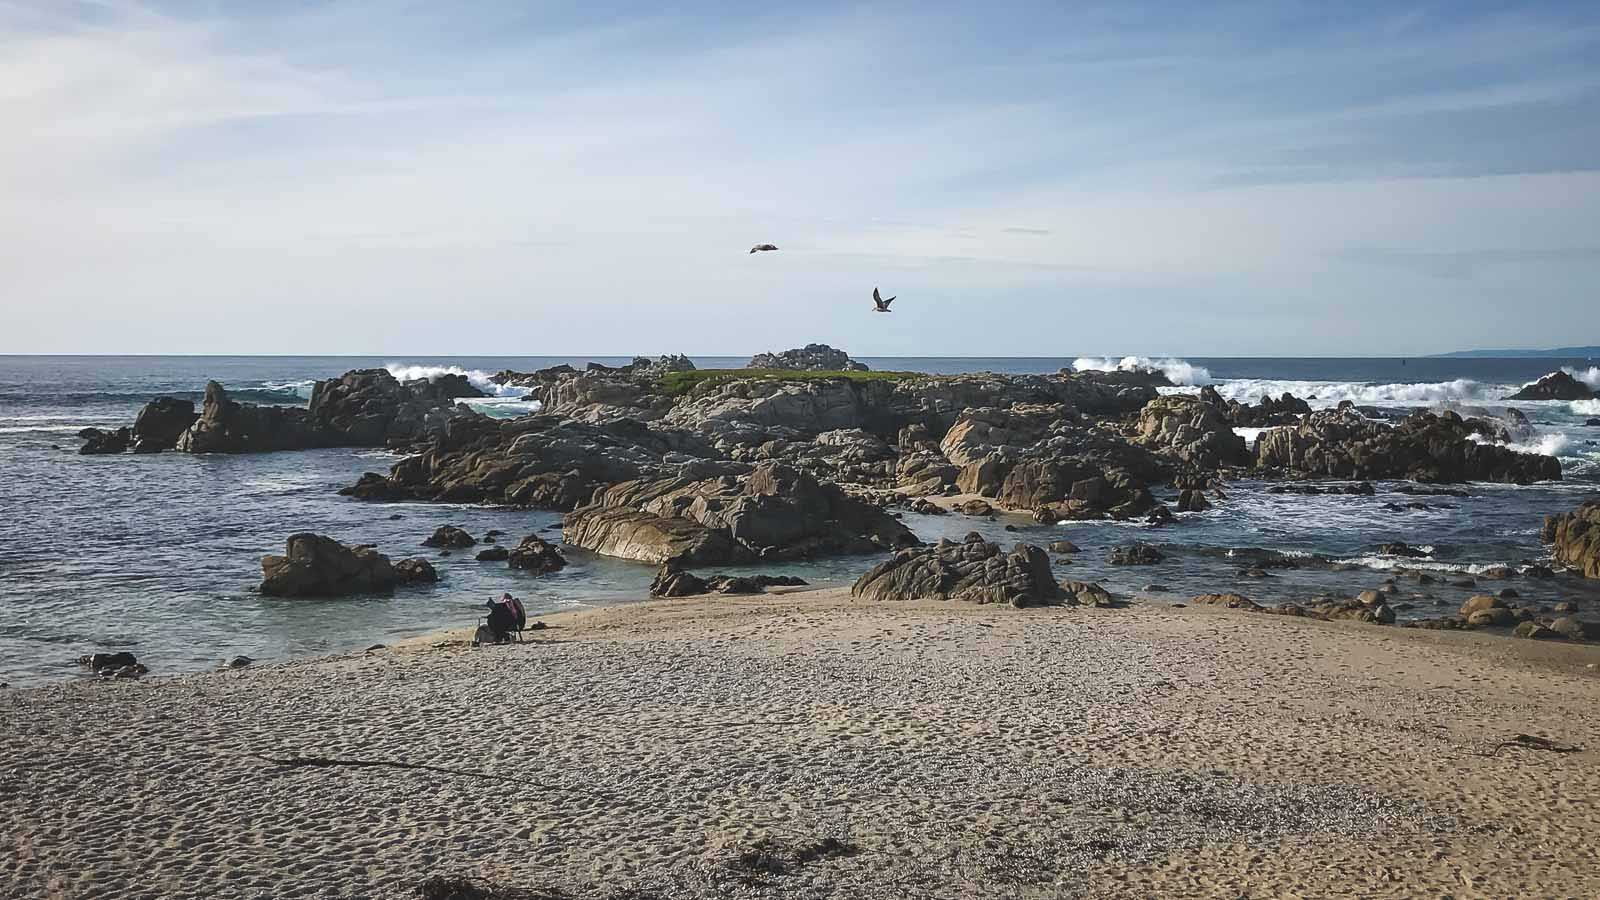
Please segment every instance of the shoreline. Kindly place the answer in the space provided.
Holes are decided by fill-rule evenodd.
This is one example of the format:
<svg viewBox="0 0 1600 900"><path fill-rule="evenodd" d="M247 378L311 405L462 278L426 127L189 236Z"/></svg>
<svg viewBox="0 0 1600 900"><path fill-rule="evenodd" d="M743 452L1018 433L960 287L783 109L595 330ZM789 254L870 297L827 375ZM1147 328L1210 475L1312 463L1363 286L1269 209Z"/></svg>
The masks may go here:
<svg viewBox="0 0 1600 900"><path fill-rule="evenodd" d="M654 600L555 614L526 643L469 649L453 628L377 650L130 682L65 682L0 692L0 794L10 797L1 832L23 852L0 864L0 883L17 896L412 896L425 876L464 873L488 882L599 897L629 885L662 896L956 896L1349 895L1588 895L1595 889L1590 845L1600 811L1578 801L1600 789L1600 648L1141 603L1117 610L852 601L843 587L767 594ZM825 836L842 839L855 852L798 864L792 854L783 874L738 868L752 846L794 847ZM494 776L489 780L424 770L276 766L252 754L386 760ZM1524 732L1585 749L1567 754L1492 745Z"/></svg>

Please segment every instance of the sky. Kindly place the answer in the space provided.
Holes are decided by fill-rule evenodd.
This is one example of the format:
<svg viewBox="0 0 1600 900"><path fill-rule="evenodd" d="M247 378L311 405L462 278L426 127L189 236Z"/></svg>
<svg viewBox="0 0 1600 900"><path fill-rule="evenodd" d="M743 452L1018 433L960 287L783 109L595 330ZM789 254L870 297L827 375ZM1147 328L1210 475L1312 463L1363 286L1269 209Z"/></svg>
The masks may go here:
<svg viewBox="0 0 1600 900"><path fill-rule="evenodd" d="M1600 4L1438 2L699 4L384 1L300 2L0 0L0 353L426 354L744 354L823 340L861 356L1412 355L1468 348L1600 345ZM871 313L872 287L899 297L890 316Z"/></svg>

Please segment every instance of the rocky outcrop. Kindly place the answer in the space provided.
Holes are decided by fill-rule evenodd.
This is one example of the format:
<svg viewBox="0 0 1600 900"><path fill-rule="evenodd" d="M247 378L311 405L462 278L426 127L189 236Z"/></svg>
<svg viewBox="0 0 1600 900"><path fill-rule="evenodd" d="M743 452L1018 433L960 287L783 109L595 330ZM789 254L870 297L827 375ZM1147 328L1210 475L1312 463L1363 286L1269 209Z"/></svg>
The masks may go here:
<svg viewBox="0 0 1600 900"><path fill-rule="evenodd" d="M1372 479L1402 479L1436 483L1479 481L1524 484L1561 478L1560 463L1552 457L1517 452L1483 441L1484 435L1495 431L1493 424L1463 419L1454 413L1415 413L1393 425L1367 420L1347 405L1339 409L1314 412L1296 428L1278 428L1263 433L1256 443L1257 464L1260 468L1318 477Z"/></svg>
<svg viewBox="0 0 1600 900"><path fill-rule="evenodd" d="M466 375L446 373L429 378L412 380L402 383L416 398L438 402L452 402L457 399L467 399L482 398L489 395L472 384Z"/></svg>
<svg viewBox="0 0 1600 900"><path fill-rule="evenodd" d="M1123 566L1138 565L1151 565L1159 563L1166 558L1156 547L1143 543L1133 543L1114 547L1108 557L1107 562L1111 565Z"/></svg>
<svg viewBox="0 0 1600 900"><path fill-rule="evenodd" d="M933 547L903 550L861 576L850 589L853 596L869 600L959 600L980 603L1007 603L1018 608L1059 603L1063 594L1053 578L1048 555L1038 547L1020 543L1009 553L972 532L961 543L943 540Z"/></svg>
<svg viewBox="0 0 1600 900"><path fill-rule="evenodd" d="M1203 470L1213 470L1225 465L1245 465L1250 461L1244 439L1234 433L1227 419L1214 407L1196 398L1183 395L1168 395L1151 401L1141 410L1137 428L1140 442L1158 452L1171 457L1176 461Z"/></svg>
<svg viewBox="0 0 1600 900"><path fill-rule="evenodd" d="M439 577L435 568L428 560L420 558L401 559L392 565L401 584L435 583L439 581Z"/></svg>
<svg viewBox="0 0 1600 900"><path fill-rule="evenodd" d="M158 452L173 449L185 431L191 427L198 417L192 401L170 397L162 397L151 400L140 410L133 425L134 451L140 453Z"/></svg>
<svg viewBox="0 0 1600 900"><path fill-rule="evenodd" d="M289 537L284 556L269 555L262 559L263 580L259 588L262 595L284 597L329 597L390 592L402 579L388 558L369 546L348 547L330 537L309 533L301 533Z"/></svg>
<svg viewBox="0 0 1600 900"><path fill-rule="evenodd" d="M436 529L434 533L422 542L423 546L448 549L460 549L477 545L477 540L469 533L459 527L446 525Z"/></svg>
<svg viewBox="0 0 1600 900"><path fill-rule="evenodd" d="M1519 391L1506 398L1513 400L1544 401L1552 400L1567 401L1589 399L1596 396L1594 391L1566 371L1557 371L1541 377L1531 384L1524 385Z"/></svg>
<svg viewBox="0 0 1600 900"><path fill-rule="evenodd" d="M339 378L316 383L308 408L244 404L232 400L219 382L208 382L201 414L176 442L176 450L194 453L260 452L342 446L404 446L445 428L451 417L471 414L455 410L433 383L420 394L399 382L385 369L352 371Z"/></svg>
<svg viewBox="0 0 1600 900"><path fill-rule="evenodd" d="M107 430L91 427L78 431L78 437L86 442L78 451L81 455L104 455L125 453L133 443L132 428L125 427L114 430Z"/></svg>
<svg viewBox="0 0 1600 900"><path fill-rule="evenodd" d="M1552 555L1555 562L1577 571L1585 577L1600 579L1600 499L1593 499L1585 502L1572 512L1546 517L1541 534L1542 541L1552 545Z"/></svg>
<svg viewBox="0 0 1600 900"><path fill-rule="evenodd" d="M813 343L800 348L774 353L764 353L754 356L747 364L746 368L754 369L816 371L869 371L867 366L851 359L845 351L833 348L828 345Z"/></svg>
<svg viewBox="0 0 1600 900"><path fill-rule="evenodd" d="M557 547L535 535L525 536L517 547L509 551L507 559L510 568L532 572L536 574L546 574L564 569L567 564L567 560Z"/></svg>
<svg viewBox="0 0 1600 900"><path fill-rule="evenodd" d="M849 496L835 485L819 483L812 475L784 466L768 463L746 474L697 479L686 477L628 481L597 491L591 503L568 514L563 523L564 542L602 554L654 563L674 562L708 564L734 563L759 559L786 559L889 550L919 544L910 530L882 509Z"/></svg>
<svg viewBox="0 0 1600 900"><path fill-rule="evenodd" d="M1297 424L1301 417L1312 412L1309 403L1286 392L1276 399L1264 395L1256 405L1245 404L1236 399L1224 401L1214 387L1207 386L1201 389L1199 399L1219 412L1228 424L1238 427L1271 427Z"/></svg>

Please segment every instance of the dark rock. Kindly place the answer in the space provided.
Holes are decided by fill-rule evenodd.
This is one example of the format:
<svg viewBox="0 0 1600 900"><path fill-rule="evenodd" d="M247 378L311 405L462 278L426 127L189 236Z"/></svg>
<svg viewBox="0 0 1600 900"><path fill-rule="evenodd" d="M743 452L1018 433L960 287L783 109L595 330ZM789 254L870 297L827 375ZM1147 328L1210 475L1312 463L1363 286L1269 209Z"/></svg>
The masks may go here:
<svg viewBox="0 0 1600 900"><path fill-rule="evenodd" d="M1592 641L1600 639L1600 623L1583 621L1567 616L1561 616L1551 622L1549 626L1550 630L1571 641Z"/></svg>
<svg viewBox="0 0 1600 900"><path fill-rule="evenodd" d="M1563 637L1560 633L1532 621L1524 621L1516 626L1512 633L1514 637L1535 640L1557 640Z"/></svg>
<svg viewBox="0 0 1600 900"><path fill-rule="evenodd" d="M957 508L963 515L978 517L991 516L994 512L993 506L981 499L973 499L961 503Z"/></svg>
<svg viewBox="0 0 1600 900"><path fill-rule="evenodd" d="M454 526L445 525L440 527L428 538L422 542L423 546L460 549L476 545L477 541L469 533L462 529Z"/></svg>
<svg viewBox="0 0 1600 900"><path fill-rule="evenodd" d="M1122 603L1119 598L1099 584L1087 582L1071 581L1064 581L1059 584L1065 601L1073 605L1106 608L1118 606Z"/></svg>
<svg viewBox="0 0 1600 900"><path fill-rule="evenodd" d="M1249 611L1260 611L1265 608L1244 596L1233 593L1215 593L1197 596L1191 599L1190 603L1199 606L1220 606L1233 609L1241 609Z"/></svg>
<svg viewBox="0 0 1600 900"><path fill-rule="evenodd" d="M667 562L662 565L650 587L649 592L652 597L677 597L698 595L709 592L705 581L692 573L681 569L671 562Z"/></svg>
<svg viewBox="0 0 1600 900"><path fill-rule="evenodd" d="M133 653L124 651L109 653L97 653L83 656L78 659L78 664L86 667L95 674L110 673L124 668L138 665L138 661Z"/></svg>
<svg viewBox="0 0 1600 900"><path fill-rule="evenodd" d="M239 655L232 658L224 663L224 668L233 669L241 669L250 666L255 660L245 655Z"/></svg>
<svg viewBox="0 0 1600 900"><path fill-rule="evenodd" d="M301 532L288 538L285 556L267 556L262 559L263 581L259 589L262 595L288 597L337 596L371 593L388 593L401 579L387 557L368 546L348 547L329 537Z"/></svg>
<svg viewBox="0 0 1600 900"><path fill-rule="evenodd" d="M404 386L412 391L417 397L446 402L461 399L483 398L489 395L471 384L466 375L446 373L424 379L420 379L404 382Z"/></svg>
<svg viewBox="0 0 1600 900"><path fill-rule="evenodd" d="M476 556L476 560L482 562L492 562L505 561L509 558L510 550L501 546L494 546L481 551Z"/></svg>
<svg viewBox="0 0 1600 900"><path fill-rule="evenodd" d="M1498 593L1498 596L1503 599L1516 599L1521 595L1514 588L1502 588Z"/></svg>
<svg viewBox="0 0 1600 900"><path fill-rule="evenodd" d="M953 599L982 603L1008 603L1017 607L1044 605L1059 601L1062 595L1051 574L1049 558L1041 548L1019 542L1009 554L973 532L960 544L945 539L932 547L901 550L860 577L852 587L852 595L871 600Z"/></svg>
<svg viewBox="0 0 1600 900"><path fill-rule="evenodd" d="M1176 522L1176 518L1169 508L1164 505L1158 505L1151 509L1147 521L1154 526L1163 526L1172 524Z"/></svg>
<svg viewBox="0 0 1600 900"><path fill-rule="evenodd" d="M1404 542L1396 541L1380 545L1377 550L1380 555L1404 557L1409 558L1425 558L1430 556L1430 552L1412 547Z"/></svg>
<svg viewBox="0 0 1600 900"><path fill-rule="evenodd" d="M428 560L421 558L407 558L392 564L400 584L434 583L438 581L439 577L436 570Z"/></svg>
<svg viewBox="0 0 1600 900"><path fill-rule="evenodd" d="M1051 542L1048 546L1048 550L1053 553L1064 554L1075 554L1081 552L1080 548L1074 543L1068 540L1059 540Z"/></svg>
<svg viewBox="0 0 1600 900"><path fill-rule="evenodd" d="M1107 562L1112 565L1149 565L1158 563L1165 559L1165 555L1153 546L1143 543L1135 543L1114 547L1109 556Z"/></svg>
<svg viewBox="0 0 1600 900"><path fill-rule="evenodd" d="M168 397L161 397L152 400L143 407L138 414L132 429L135 452L143 453L156 452L173 449L184 432L190 428L199 416L191 400Z"/></svg>
<svg viewBox="0 0 1600 900"><path fill-rule="evenodd" d="M508 553L508 563L511 568L530 571L540 575L558 571L566 566L567 562L564 556L557 547L535 535L530 535L523 538L519 545Z"/></svg>
<svg viewBox="0 0 1600 900"><path fill-rule="evenodd" d="M1194 397L1183 395L1167 395L1151 400L1141 411L1138 423L1140 441L1161 453L1172 456L1177 461L1208 470L1224 465L1246 465L1250 459L1244 440L1233 432L1232 427L1217 409Z"/></svg>
<svg viewBox="0 0 1600 900"><path fill-rule="evenodd" d="M96 455L119 454L125 452L130 448L133 438L131 428L125 427L111 431L95 428L86 428L77 433L86 443L77 451L83 455Z"/></svg>
<svg viewBox="0 0 1600 900"><path fill-rule="evenodd" d="M1199 512L1210 508L1211 504L1201 490L1189 489L1180 492L1177 507L1177 512Z"/></svg>
<svg viewBox="0 0 1600 900"><path fill-rule="evenodd" d="M1565 371L1557 371L1541 377L1535 382L1525 385L1516 393L1507 398L1513 400L1547 401L1551 400L1568 401L1588 399L1595 397L1595 392Z"/></svg>

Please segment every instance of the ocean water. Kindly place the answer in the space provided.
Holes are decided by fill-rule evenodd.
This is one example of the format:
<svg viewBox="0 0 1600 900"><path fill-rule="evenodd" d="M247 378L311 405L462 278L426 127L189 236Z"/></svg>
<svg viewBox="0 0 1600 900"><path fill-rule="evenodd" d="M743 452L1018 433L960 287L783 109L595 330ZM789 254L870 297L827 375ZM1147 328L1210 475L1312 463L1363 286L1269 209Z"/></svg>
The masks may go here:
<svg viewBox="0 0 1600 900"><path fill-rule="evenodd" d="M387 366L406 377L455 370L482 384L490 372L596 361L616 365L629 361L618 357L430 358L280 357L0 357L0 671L0 681L19 684L79 675L77 656L101 650L132 650L158 675L211 668L237 653L265 661L353 649L476 622L483 600L507 590L525 598L535 614L642 598L654 570L568 548L569 568L540 578L474 560L472 550L445 557L419 545L439 524L456 524L478 535L499 528L510 543L531 532L557 536L558 514L442 504L371 504L339 497L336 492L367 471L385 471L397 456L372 450L327 450L245 456L79 456L76 432L84 427L128 425L141 405L157 394L200 398L206 380L219 380L241 399L264 403L304 403L312 382L361 367ZM1492 413L1516 406L1533 424L1514 443L1561 460L1565 481L1529 487L1470 485L1468 497L1410 497L1383 483L1374 497L1280 495L1248 481L1230 486L1228 501L1162 530L1124 523L1076 523L1006 532L1000 522L907 514L906 522L928 541L974 530L1001 541L1070 539L1084 549L1058 574L1175 601L1206 591L1236 590L1262 601L1301 600L1373 587L1397 564L1463 574L1547 557L1536 538L1541 519L1600 491L1600 428L1583 424L1600 413L1600 401L1528 403L1502 400L1522 384L1560 367L1600 387L1600 362L1581 359L1145 359L1086 355L1055 358L865 358L871 368L930 372L1053 372L1068 364L1087 369L1151 364L1188 387L1211 383L1225 396L1249 400L1290 390L1320 406L1346 399L1377 407L1428 407ZM441 571L440 584L398 591L392 599L276 600L255 594L261 555L280 551L287 534L309 530L376 546L393 557L427 555ZM1401 583L1402 616L1429 616L1452 610L1474 591L1442 583L1423 587ZM1597 585L1564 577L1513 582L1528 602L1600 602ZM848 583L876 559L851 557L762 570L798 575L819 584ZM1261 549L1325 558L1338 564L1274 572L1268 579L1241 576ZM1157 544L1169 557L1157 566L1118 568L1103 563L1110 547L1135 539ZM475 403L493 416L516 416L534 408L514 390ZM1376 546L1393 539L1431 548L1427 560L1398 560L1377 555ZM701 367L741 366L747 357L696 357Z"/></svg>

